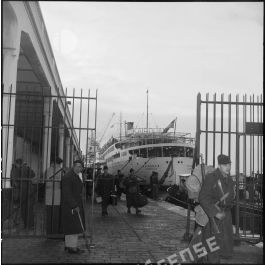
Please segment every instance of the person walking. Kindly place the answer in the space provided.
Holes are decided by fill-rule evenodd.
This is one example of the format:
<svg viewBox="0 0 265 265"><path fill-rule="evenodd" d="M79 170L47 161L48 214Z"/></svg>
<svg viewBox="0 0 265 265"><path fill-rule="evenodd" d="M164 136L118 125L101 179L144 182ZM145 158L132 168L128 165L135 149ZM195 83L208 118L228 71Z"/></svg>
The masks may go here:
<svg viewBox="0 0 265 265"><path fill-rule="evenodd" d="M136 214L138 214L142 211L138 209L136 199L137 195L139 192L139 182L140 182L136 176L135 175L134 170L132 167L130 170L129 176L125 178L124 182L123 183L125 186L126 197L127 207L127 213L131 213L131 208L132 206L135 208L136 212Z"/></svg>
<svg viewBox="0 0 265 265"><path fill-rule="evenodd" d="M83 188L84 188L82 176L83 166L83 162L80 160L76 160L73 162L73 166L62 178L62 197L61 201L62 213L62 230L65 236L65 250L72 254L79 254L85 252L76 246L78 246L78 236L83 232L81 224L82 221L85 230L85 218L83 202Z"/></svg>
<svg viewBox="0 0 265 265"><path fill-rule="evenodd" d="M158 174L156 171L153 171L150 177L151 194L152 199L157 200L158 196L159 187Z"/></svg>
<svg viewBox="0 0 265 265"><path fill-rule="evenodd" d="M97 186L96 190L98 194L102 197L102 201L101 205L102 209L102 216L107 216L108 214L107 208L110 203L110 200L111 192L114 191L114 187L115 181L114 177L110 174L108 172L108 167L105 165L103 169L103 174L99 176L97 182Z"/></svg>
<svg viewBox="0 0 265 265"><path fill-rule="evenodd" d="M220 263L220 258L227 259L232 258L233 252L233 233L231 212L232 204L235 196L234 189L234 183L230 175L231 165L231 161L229 157L222 154L218 156L218 168L213 172L206 175L199 196L199 201L201 206L209 218L209 221L203 229L202 232L202 237L204 241L213 236L216 236L217 245L221 248L213 252L209 252L207 258L207 262L212 263ZM217 206L216 203L225 195L223 194L228 194L228 197L224 200ZM214 226L214 220L218 228L219 232L218 234L213 228Z"/></svg>
<svg viewBox="0 0 265 265"><path fill-rule="evenodd" d="M115 184L117 188L117 193L119 200L123 191L124 193L124 188L123 184L124 176L121 172L122 171L118 170L117 173L115 180Z"/></svg>

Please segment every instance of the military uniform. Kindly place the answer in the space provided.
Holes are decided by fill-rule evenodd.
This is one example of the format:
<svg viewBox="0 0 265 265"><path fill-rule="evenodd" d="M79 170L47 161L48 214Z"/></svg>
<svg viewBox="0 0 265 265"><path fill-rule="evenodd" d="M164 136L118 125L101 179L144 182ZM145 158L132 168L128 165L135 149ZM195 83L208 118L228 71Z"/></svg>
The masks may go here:
<svg viewBox="0 0 265 265"><path fill-rule="evenodd" d="M225 177L219 168L214 171L206 176L201 189L199 196L199 201L203 209L209 218L209 222L207 224L203 229L203 241L215 235L217 243L221 249L211 253L208 250L208 254L207 261L211 263L219 263L221 258L230 258L233 253L233 233L231 211L232 206L232 202L234 199L234 182L230 176ZM225 213L225 217L222 221L214 217L219 212L215 204L226 192L230 192L228 196L219 206ZM211 219L214 218L220 233L216 234L213 228L213 223ZM220 187L221 182L222 191Z"/></svg>

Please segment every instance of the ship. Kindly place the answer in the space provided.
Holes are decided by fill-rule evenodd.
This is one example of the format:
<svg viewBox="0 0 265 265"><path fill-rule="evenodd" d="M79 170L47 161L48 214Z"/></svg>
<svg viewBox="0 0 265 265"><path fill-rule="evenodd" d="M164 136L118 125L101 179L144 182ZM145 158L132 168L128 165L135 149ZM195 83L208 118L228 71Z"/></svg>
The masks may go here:
<svg viewBox="0 0 265 265"><path fill-rule="evenodd" d="M109 169L110 174L116 175L119 169L124 176L128 175L131 168L135 169L135 175L145 180L146 185L150 185L150 177L154 171L157 173L159 183L163 186L179 185L181 176L190 174L192 167L193 157L195 145L195 138L191 137L191 133L175 132L168 132L168 128L172 127L172 121L166 129L158 128L129 129L124 137L112 137L101 149L100 156L106 163Z"/></svg>

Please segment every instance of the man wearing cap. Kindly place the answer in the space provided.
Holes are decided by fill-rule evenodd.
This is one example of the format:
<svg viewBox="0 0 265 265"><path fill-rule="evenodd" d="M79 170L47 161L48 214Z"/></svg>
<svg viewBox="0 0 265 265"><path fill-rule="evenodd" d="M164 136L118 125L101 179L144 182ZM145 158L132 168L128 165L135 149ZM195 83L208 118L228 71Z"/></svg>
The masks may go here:
<svg viewBox="0 0 265 265"><path fill-rule="evenodd" d="M85 217L83 203L83 178L82 180L83 162L80 160L75 160L73 166L62 178L62 224L63 232L65 236L65 250L73 254L79 254L84 251L78 248L78 237L83 231L82 224L85 230Z"/></svg>
<svg viewBox="0 0 265 265"><path fill-rule="evenodd" d="M97 187L96 189L98 194L102 197L102 201L101 205L102 209L102 216L106 216L108 215L107 208L110 202L110 200L111 192L114 191L114 181L115 181L114 177L110 174L108 172L108 168L106 165L103 167L103 171L104 171L102 175L100 175L97 181Z"/></svg>
<svg viewBox="0 0 265 265"><path fill-rule="evenodd" d="M234 199L234 183L230 175L231 165L231 161L229 157L225 155L221 154L218 157L218 169L206 175L199 196L199 201L201 206L209 218L209 221L203 229L203 240L206 240L211 237L215 236L217 244L220 248L220 249L213 252L208 251L207 261L210 263L220 263L220 258L227 259L232 258L233 252L233 235L232 220L231 213L232 203ZM225 193L229 195L220 203L216 207L216 203L222 198ZM217 233L217 230L213 229L215 223L211 220L215 220L217 226L220 233Z"/></svg>

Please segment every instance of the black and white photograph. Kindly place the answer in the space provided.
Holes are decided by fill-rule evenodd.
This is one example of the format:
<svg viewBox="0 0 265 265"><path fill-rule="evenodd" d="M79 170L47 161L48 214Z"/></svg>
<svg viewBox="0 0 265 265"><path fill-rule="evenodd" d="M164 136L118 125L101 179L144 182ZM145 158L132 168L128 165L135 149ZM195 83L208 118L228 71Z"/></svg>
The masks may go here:
<svg viewBox="0 0 265 265"><path fill-rule="evenodd" d="M220 2L197 1L190 2L68 1L1 1L1 8L1 181L1 264L8 264L118 264L263 264L263 115L264 1Z"/></svg>

